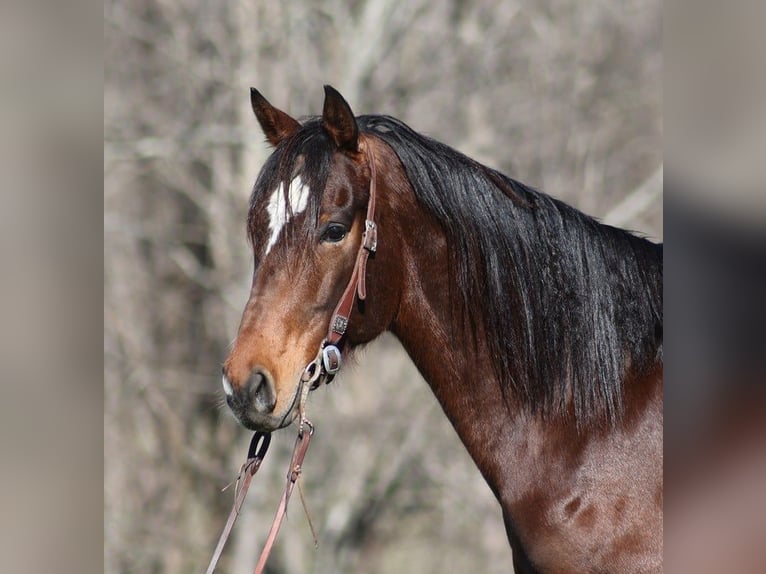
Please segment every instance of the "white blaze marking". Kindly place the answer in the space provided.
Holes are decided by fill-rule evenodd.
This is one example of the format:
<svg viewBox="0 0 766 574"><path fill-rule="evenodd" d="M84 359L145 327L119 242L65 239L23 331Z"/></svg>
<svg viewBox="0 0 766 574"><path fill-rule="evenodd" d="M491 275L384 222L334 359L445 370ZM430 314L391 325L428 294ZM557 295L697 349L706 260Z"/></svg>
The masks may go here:
<svg viewBox="0 0 766 574"><path fill-rule="evenodd" d="M222 383L224 391L227 396L231 396L233 393L233 389L230 383L227 379L225 375L223 375L222 379Z"/></svg>
<svg viewBox="0 0 766 574"><path fill-rule="evenodd" d="M270 238L267 244L265 254L267 254L276 242L279 235L282 229L288 222L291 216L290 211L292 212L292 216L296 216L306 208L309 194L308 188L303 182L299 175L290 184L287 195L287 200L290 210L285 203L284 185L282 182L272 194L267 205L267 210L269 217Z"/></svg>

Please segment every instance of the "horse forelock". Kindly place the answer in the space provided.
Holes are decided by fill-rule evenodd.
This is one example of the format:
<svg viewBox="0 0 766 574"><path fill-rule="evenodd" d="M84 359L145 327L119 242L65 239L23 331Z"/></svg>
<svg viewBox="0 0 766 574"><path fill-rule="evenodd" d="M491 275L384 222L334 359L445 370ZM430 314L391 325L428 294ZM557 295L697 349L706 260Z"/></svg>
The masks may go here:
<svg viewBox="0 0 766 574"><path fill-rule="evenodd" d="M253 243L257 237L266 243L263 255L268 254L276 242L280 232L292 220L302 213L306 214L298 228L291 228L291 238L304 235L316 228L322 192L326 186L332 152L328 139L315 117L305 123L299 131L278 145L266 161L256 181L250 198L247 222L248 239ZM268 232L261 228L264 222Z"/></svg>

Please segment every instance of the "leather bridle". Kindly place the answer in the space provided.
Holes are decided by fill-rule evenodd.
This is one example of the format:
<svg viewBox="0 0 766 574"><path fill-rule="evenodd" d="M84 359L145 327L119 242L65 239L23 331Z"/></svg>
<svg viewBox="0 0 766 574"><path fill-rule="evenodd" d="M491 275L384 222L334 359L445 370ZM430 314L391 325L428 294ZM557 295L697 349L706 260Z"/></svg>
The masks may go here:
<svg viewBox="0 0 766 574"><path fill-rule="evenodd" d="M298 407L300 415L299 428L287 476L287 482L265 544L253 574L262 574L287 510L287 505L295 485L301 476L303 463L314 429L305 412L308 393L322 385L331 382L341 367L342 357L340 345L348 327L349 320L356 298L362 301L366 299L366 267L369 256L377 250L377 226L374 219L376 199L376 173L374 156L370 145L366 145L366 154L370 172L369 195L363 236L355 262L351 277L331 317L326 337L322 342L315 358L305 368L300 378L298 393ZM242 483L205 574L213 574L224 547L239 514L252 478L260 467L270 444L270 433L257 430L252 437L246 462L242 465L236 483Z"/></svg>
<svg viewBox="0 0 766 574"><path fill-rule="evenodd" d="M304 372L313 379L311 389L316 388L323 383L329 383L341 367L341 351L339 345L347 330L349 320L356 297L361 301L366 300L366 267L369 256L375 253L377 248L377 226L375 222L376 192L376 172L374 158L371 147L367 144L366 152L370 173L369 195L363 237L357 255L351 277L331 317L327 334L321 345L316 359L307 365ZM319 371L319 377L314 376L315 369Z"/></svg>

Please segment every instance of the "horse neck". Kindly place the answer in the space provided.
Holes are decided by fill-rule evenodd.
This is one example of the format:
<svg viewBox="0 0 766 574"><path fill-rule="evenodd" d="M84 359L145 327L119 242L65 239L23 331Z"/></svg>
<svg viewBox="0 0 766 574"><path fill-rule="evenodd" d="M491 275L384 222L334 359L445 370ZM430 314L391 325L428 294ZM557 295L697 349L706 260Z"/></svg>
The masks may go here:
<svg viewBox="0 0 766 574"><path fill-rule="evenodd" d="M465 446L503 507L507 509L538 487L544 477L567 471L590 441L603 435L603 428L581 432L570 419L545 420L530 413L498 380L491 356L481 338L470 329L459 327L466 322L461 318L471 313L459 297L450 296L458 291L457 285L449 285L448 259L445 236L435 221L412 204L410 213L418 214L409 221L400 220L399 238L411 237L404 230L417 229L417 236L410 244L405 238L396 255L401 258L402 287L399 308L390 329L399 340L429 385ZM661 367L659 363L657 373L632 378L633 389L624 396L626 411L634 421L642 417L647 404L656 400L661 390Z"/></svg>
<svg viewBox="0 0 766 574"><path fill-rule="evenodd" d="M435 222L428 221L428 217L419 217L411 229L418 229L419 241L413 245L404 244L398 254L403 264L401 300L398 311L390 329L399 340L429 385L451 423L495 494L500 498L508 479L508 460L515 455L509 448L509 432L522 434L523 430L516 419L516 413L508 406L487 354L466 331L456 328L452 313L460 311L454 307L448 293L457 286L446 286L448 264L444 237Z"/></svg>

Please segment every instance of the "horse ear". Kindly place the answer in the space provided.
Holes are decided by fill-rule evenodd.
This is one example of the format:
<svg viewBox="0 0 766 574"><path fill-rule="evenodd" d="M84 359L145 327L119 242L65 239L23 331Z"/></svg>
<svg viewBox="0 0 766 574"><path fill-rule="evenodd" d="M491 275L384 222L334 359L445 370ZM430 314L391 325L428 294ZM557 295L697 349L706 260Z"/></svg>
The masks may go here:
<svg viewBox="0 0 766 574"><path fill-rule="evenodd" d="M358 127L353 113L349 105L339 92L329 85L324 85L325 95L322 120L324 129L327 131L338 148L349 151L358 151Z"/></svg>
<svg viewBox="0 0 766 574"><path fill-rule="evenodd" d="M286 113L272 106L256 89L251 87L251 103L253 111L262 129L268 140L273 146L277 146L281 141L295 133L301 127L298 121L293 118Z"/></svg>

